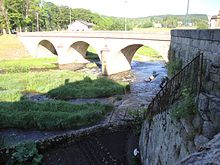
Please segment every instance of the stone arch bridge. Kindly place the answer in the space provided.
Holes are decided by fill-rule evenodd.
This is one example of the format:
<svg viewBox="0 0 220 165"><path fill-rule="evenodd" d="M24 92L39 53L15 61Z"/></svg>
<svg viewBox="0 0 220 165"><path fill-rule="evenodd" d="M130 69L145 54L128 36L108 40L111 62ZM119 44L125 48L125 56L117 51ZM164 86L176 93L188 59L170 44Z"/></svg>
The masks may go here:
<svg viewBox="0 0 220 165"><path fill-rule="evenodd" d="M38 32L18 33L17 35L26 47L31 54L35 57L42 57L54 55L58 55L58 64L83 63L88 63L89 61L84 58L88 47L91 46L95 49L99 57L102 64L102 73L108 75L109 75L129 70L131 69L131 62L133 57L135 53L141 46L145 45L157 50L166 62L168 59L168 51L170 43L170 33L152 33L117 31L90 31L88 32Z"/></svg>

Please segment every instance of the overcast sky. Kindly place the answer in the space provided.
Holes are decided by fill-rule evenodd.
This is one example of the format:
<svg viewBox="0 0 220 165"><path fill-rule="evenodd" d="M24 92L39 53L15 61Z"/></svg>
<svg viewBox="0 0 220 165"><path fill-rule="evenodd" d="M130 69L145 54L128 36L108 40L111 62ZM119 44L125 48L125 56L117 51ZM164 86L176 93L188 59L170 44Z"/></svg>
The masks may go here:
<svg viewBox="0 0 220 165"><path fill-rule="evenodd" d="M152 15L176 14L182 15L186 14L187 6L187 2L188 0L46 0L54 3L58 5L64 5L69 6L73 8L82 8L89 9L93 12L96 12L100 14L109 16L126 17L144 17ZM189 12L191 14L198 14L217 15L219 10L220 10L220 0L189 0Z"/></svg>

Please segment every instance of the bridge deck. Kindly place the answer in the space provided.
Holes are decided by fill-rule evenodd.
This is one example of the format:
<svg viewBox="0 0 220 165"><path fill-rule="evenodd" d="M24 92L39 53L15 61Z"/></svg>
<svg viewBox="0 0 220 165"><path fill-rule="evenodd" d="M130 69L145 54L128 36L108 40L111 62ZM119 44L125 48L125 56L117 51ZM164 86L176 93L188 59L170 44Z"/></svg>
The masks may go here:
<svg viewBox="0 0 220 165"><path fill-rule="evenodd" d="M86 31L82 32L26 32L18 33L17 36L22 37L55 37L74 38L97 38L116 39L126 39L149 40L153 40L170 41L170 34L169 32L165 32L149 33L151 32L146 33L142 32L126 31L90 31L84 32Z"/></svg>

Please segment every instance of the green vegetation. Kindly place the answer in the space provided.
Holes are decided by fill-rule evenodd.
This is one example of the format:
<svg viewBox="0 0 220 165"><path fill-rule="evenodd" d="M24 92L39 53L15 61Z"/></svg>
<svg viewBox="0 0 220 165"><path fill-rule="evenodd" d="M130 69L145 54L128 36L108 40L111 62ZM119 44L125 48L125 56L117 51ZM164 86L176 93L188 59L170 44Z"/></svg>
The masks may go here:
<svg viewBox="0 0 220 165"><path fill-rule="evenodd" d="M87 125L93 124L99 121L108 111L112 110L112 106L106 105L102 105L98 103L90 104L75 105L64 101L55 101L37 102L25 100L11 103L9 102L0 102L0 128L11 128L30 129L34 129L32 128L43 130L65 129L69 129L76 128Z"/></svg>
<svg viewBox="0 0 220 165"><path fill-rule="evenodd" d="M89 46L91 47L88 47L87 51L86 56L85 58L89 60L92 60L97 59L95 60L99 59L98 55L96 51L93 47Z"/></svg>
<svg viewBox="0 0 220 165"><path fill-rule="evenodd" d="M40 72L18 73L2 74L0 77L0 101L19 101L21 97L27 93L38 93L45 94L49 91L48 95L54 97L63 98L63 99L80 97L81 98L102 97L109 96L113 94L124 94L125 90L128 90L129 86L128 83L117 83L109 79L105 78L98 78L95 76L90 75L90 79L86 74L69 71L59 70L53 70L45 72Z"/></svg>
<svg viewBox="0 0 220 165"><path fill-rule="evenodd" d="M83 20L95 24L94 30L124 30L124 26L125 22L124 18L111 17L99 15L98 13L94 13L89 10L80 8L76 9L70 8L67 6L59 6L54 4L50 2L35 0L16 0L12 1L4 0L0 2L1 9L0 12L0 28L4 32L10 33L16 31L50 31L67 29L70 21L70 12L72 21L79 20ZM131 30L134 28L147 28L154 27L154 24L160 24L160 27L169 28L184 27L186 20L185 15L163 15L159 16L152 16L141 18L127 18L127 30ZM203 14L189 14L187 19L187 23L191 23L193 27L204 28L208 28L208 19L207 15ZM36 18L38 14L38 20L39 26L37 26Z"/></svg>
<svg viewBox="0 0 220 165"><path fill-rule="evenodd" d="M13 73L25 72L29 72L32 69L37 69L35 68L44 69L48 69L57 68L56 61L57 63L57 58L55 57L53 58L29 58L13 60L2 60L0 63L0 69L2 69L6 72Z"/></svg>
<svg viewBox="0 0 220 165"><path fill-rule="evenodd" d="M0 35L0 60L9 59L13 59L13 60L21 58L26 58L31 56L29 54L22 44L18 39L16 36L10 35Z"/></svg>
<svg viewBox="0 0 220 165"><path fill-rule="evenodd" d="M174 60L176 61L168 62L166 65L167 70L168 68L168 74L169 76L173 76L178 72L181 70L182 66L182 60L178 59Z"/></svg>
<svg viewBox="0 0 220 165"><path fill-rule="evenodd" d="M142 55L154 58L162 58L160 54L159 56L159 53L153 49L147 46L142 46L142 47L138 49L136 53Z"/></svg>
<svg viewBox="0 0 220 165"><path fill-rule="evenodd" d="M80 81L76 81L72 83L69 83L69 82L55 89L50 90L48 93L49 96L53 98L65 100L76 98L93 98L106 97L118 94L122 94L126 93L127 90L129 90L129 87L127 83L117 83L109 79L101 77L94 80L93 80L89 77L85 77L84 79Z"/></svg>
<svg viewBox="0 0 220 165"><path fill-rule="evenodd" d="M189 88L183 88L183 90L181 92L181 99L175 104L173 106L171 110L171 117L177 119L186 118L196 114L197 111L195 103L195 98L191 92L190 92Z"/></svg>
<svg viewBox="0 0 220 165"><path fill-rule="evenodd" d="M35 143L33 142L25 142L27 143L22 143L18 145L15 147L15 151L12 154L10 159L8 160L7 165L24 165L31 164L36 165L41 164L43 157L41 154L39 154Z"/></svg>
<svg viewBox="0 0 220 165"><path fill-rule="evenodd" d="M143 46L139 48L136 53L134 57L133 58L134 60L139 61L149 61L153 60L151 61L158 60L163 60L162 56L161 55L160 56L158 52L151 48L147 46Z"/></svg>
<svg viewBox="0 0 220 165"><path fill-rule="evenodd" d="M66 100L72 98L107 97L116 94L123 94L129 88L128 83L118 83L106 78L100 78L93 75L64 70L50 70L56 67L56 58L44 58L40 59L30 58L21 58L23 59L11 60L4 60L0 62L0 68L4 71L0 75L0 129L5 128L36 129L44 130L65 129L72 129L90 125L98 122L104 117L106 113L114 108L110 105L103 105L98 103L74 105L66 101L60 101L55 99L51 99L47 101L36 102L29 100L29 94L38 94L45 95L60 99ZM0 139L0 145L5 146L5 140ZM34 72L32 71L37 68L38 72ZM95 50L89 49L89 50L93 51Z"/></svg>

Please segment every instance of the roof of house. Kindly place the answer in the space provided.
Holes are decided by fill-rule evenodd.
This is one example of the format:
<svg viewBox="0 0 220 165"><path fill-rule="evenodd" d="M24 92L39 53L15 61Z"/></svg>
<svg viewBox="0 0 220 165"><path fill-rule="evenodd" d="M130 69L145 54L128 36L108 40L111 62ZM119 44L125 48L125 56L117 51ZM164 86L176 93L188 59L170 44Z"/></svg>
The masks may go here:
<svg viewBox="0 0 220 165"><path fill-rule="evenodd" d="M75 20L75 22L79 22L87 26L90 26L91 27L95 25L92 23L86 22L88 21L80 20ZM72 25L74 23L73 21Z"/></svg>

